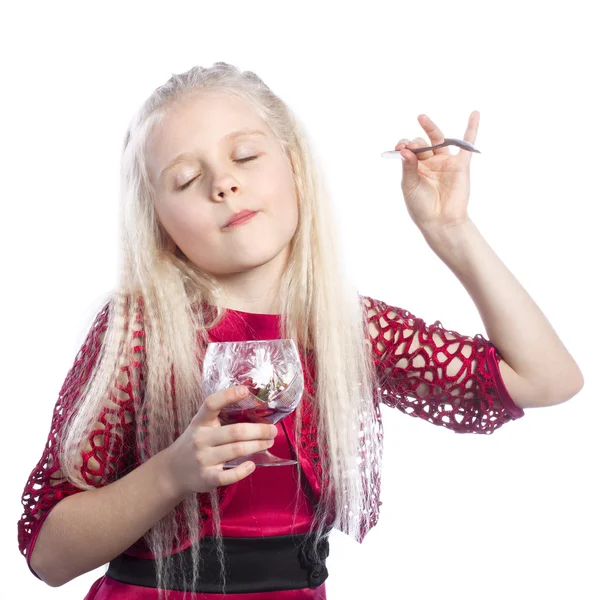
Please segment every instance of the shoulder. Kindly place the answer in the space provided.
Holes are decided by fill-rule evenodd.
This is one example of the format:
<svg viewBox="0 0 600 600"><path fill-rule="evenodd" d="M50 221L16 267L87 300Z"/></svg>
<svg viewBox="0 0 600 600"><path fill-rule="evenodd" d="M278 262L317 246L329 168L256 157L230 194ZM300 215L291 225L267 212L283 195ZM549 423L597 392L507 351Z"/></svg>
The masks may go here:
<svg viewBox="0 0 600 600"><path fill-rule="evenodd" d="M360 301L367 318L370 320L380 317L387 317L394 320L400 317L404 319L416 319L417 317L407 310L399 306L386 303L385 301L368 296L359 294Z"/></svg>

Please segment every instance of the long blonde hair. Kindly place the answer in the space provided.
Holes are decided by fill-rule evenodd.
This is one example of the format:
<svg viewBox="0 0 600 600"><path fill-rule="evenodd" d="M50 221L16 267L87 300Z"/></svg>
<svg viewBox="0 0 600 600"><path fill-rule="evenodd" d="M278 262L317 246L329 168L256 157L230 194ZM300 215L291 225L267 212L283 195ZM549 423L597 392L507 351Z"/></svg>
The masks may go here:
<svg viewBox="0 0 600 600"><path fill-rule="evenodd" d="M195 66L183 74L175 74L151 94L133 118L125 137L121 167L122 245L120 281L111 299L108 323L101 353L71 419L60 434L59 457L65 476L81 489L92 489L81 477L81 449L106 402L107 392L121 368L141 358L135 351L135 332L145 328L142 404L136 417L136 453L141 463L172 444L201 406L201 363L208 330L224 316L223 291L216 279L193 264L179 249L171 250L169 237L156 216L147 164L147 139L175 103L207 90L236 94L250 103L272 130L288 156L294 175L299 205L299 225L291 241L290 257L280 284L281 337L295 339L306 360L305 349L312 348L316 375L313 401L318 419L318 446L323 455L323 493L312 527L319 538L330 525L359 540L360 516L369 512L370 498L379 469L375 428L367 425L375 419L373 365L364 308L359 294L348 283L340 259L340 246L333 227L330 200L303 129L285 103L255 74L219 61L209 68ZM156 561L159 590L169 589L171 572L170 555L185 533L193 543L199 542L202 519L196 494L188 497L147 532L144 538ZM216 538L221 541L217 491L210 493ZM217 307L210 319L192 304ZM194 555L192 590L198 579L198 558ZM295 416L297 439L300 435L301 402ZM184 520L184 534L178 528L177 509ZM335 522L327 524L329 506L333 507ZM365 448L374 450L365 456Z"/></svg>

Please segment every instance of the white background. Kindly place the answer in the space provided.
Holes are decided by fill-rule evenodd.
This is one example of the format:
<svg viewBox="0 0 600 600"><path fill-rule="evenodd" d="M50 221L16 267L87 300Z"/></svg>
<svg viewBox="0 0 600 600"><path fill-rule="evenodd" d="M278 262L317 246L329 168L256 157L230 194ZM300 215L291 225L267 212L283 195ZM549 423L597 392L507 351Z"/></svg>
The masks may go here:
<svg viewBox="0 0 600 600"><path fill-rule="evenodd" d="M22 488L43 450L58 392L90 325L116 281L118 177L121 142L133 111L173 73L222 60L255 72L292 107L309 132L335 202L347 262L359 291L465 334L486 333L477 309L458 280L428 247L406 212L400 186L401 162L379 157L400 139L424 136L416 115L427 113L449 137L463 137L470 111L479 110L482 116L472 166L470 215L495 251L536 301L582 369L586 386L574 399L555 408L528 409L523 419L506 425L491 436L460 435L384 407L386 437L381 520L361 545L338 533L333 533L327 586L329 599L599 599L598 390L598 172L600 134L597 91L599 44L590 2L375 2L362 3L254 2L192 2L14 3L2 17L2 237L3 426L0 438L4 474L0 539L3 583L15 590L2 598L81 600L105 566L56 589L33 578L16 546Z"/></svg>

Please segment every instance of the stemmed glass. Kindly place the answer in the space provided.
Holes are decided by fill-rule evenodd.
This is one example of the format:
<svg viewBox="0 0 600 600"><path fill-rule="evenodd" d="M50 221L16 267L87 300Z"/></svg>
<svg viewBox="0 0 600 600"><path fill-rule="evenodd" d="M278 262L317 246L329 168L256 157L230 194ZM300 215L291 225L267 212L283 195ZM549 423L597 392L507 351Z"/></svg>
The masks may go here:
<svg viewBox="0 0 600 600"><path fill-rule="evenodd" d="M223 425L241 422L267 423L274 424L292 412L300 402L304 389L304 379L302 365L295 341L291 339L276 339L274 340L255 340L231 342L214 342L208 344L203 365L203 392L205 397L232 386L243 385L248 388L249 394L239 402L229 405L220 411L219 418ZM258 466L279 466L296 464L297 460L290 460L279 458L266 450L225 462L223 468L233 468L250 459Z"/></svg>

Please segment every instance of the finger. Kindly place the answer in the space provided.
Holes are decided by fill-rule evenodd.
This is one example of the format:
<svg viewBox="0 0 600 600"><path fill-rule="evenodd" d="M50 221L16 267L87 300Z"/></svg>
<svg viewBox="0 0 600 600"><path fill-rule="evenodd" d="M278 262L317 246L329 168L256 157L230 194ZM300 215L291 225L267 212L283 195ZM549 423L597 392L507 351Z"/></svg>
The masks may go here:
<svg viewBox="0 0 600 600"><path fill-rule="evenodd" d="M463 139L475 146L476 137L478 129L480 114L478 111L473 111L470 115L467 127Z"/></svg>
<svg viewBox="0 0 600 600"><path fill-rule="evenodd" d="M233 443L239 441L262 440L273 439L277 434L277 426L263 423L234 423L236 424L225 425L210 432L207 442L208 446L216 446Z"/></svg>
<svg viewBox="0 0 600 600"><path fill-rule="evenodd" d="M217 419L221 410L225 407L240 401L247 396L249 392L247 386L233 386L220 391L207 397L200 408L194 419L197 423L207 425Z"/></svg>
<svg viewBox="0 0 600 600"><path fill-rule="evenodd" d="M202 451L202 455L200 459L201 464L205 467L209 467L223 464L228 461L246 456L268 449L274 445L274 439L269 440L258 440L238 442L214 447L206 448Z"/></svg>
<svg viewBox="0 0 600 600"><path fill-rule="evenodd" d="M414 188L419 184L420 178L418 166L419 164L419 157L422 153L428 156L433 156L432 151L416 154L410 151L410 147L423 147L423 139L420 143L418 140L414 140L402 149L401 154L403 159L402 170L402 185L403 189Z"/></svg>
<svg viewBox="0 0 600 600"><path fill-rule="evenodd" d="M417 137L411 142L407 145L407 149L414 149L426 147L430 146L431 144L423 138ZM420 160L428 159L435 155L433 150L429 150L414 155Z"/></svg>
<svg viewBox="0 0 600 600"><path fill-rule="evenodd" d="M398 151L400 151L404 149L410 142L411 141L407 138L402 138L396 145L394 149Z"/></svg>
<svg viewBox="0 0 600 600"><path fill-rule="evenodd" d="M418 121L425 131L431 141L427 146L440 144L444 141L445 137L440 128L425 114L418 115ZM436 154L450 154L450 150L447 146L432 151Z"/></svg>
<svg viewBox="0 0 600 600"><path fill-rule="evenodd" d="M236 467L229 469L224 469L217 474L214 482L216 486L230 485L242 479L252 473L256 467L252 461L247 461Z"/></svg>
<svg viewBox="0 0 600 600"><path fill-rule="evenodd" d="M473 145L475 145L476 138L479 124L480 114L478 111L473 111L470 115L468 123L463 139ZM458 155L469 161L472 156L472 152L462 149L461 148Z"/></svg>
<svg viewBox="0 0 600 600"><path fill-rule="evenodd" d="M415 154L411 153L410 154L406 152L407 145L411 143L408 138L403 138L395 145L395 150L400 151L401 155L405 162L413 160L417 164L417 159Z"/></svg>

